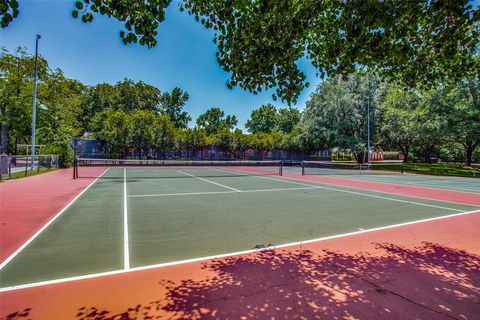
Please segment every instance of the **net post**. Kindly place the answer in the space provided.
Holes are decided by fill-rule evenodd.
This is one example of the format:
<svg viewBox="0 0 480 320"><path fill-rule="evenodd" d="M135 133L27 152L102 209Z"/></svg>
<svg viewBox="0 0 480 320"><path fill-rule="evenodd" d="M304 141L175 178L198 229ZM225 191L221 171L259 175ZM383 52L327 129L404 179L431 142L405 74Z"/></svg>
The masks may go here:
<svg viewBox="0 0 480 320"><path fill-rule="evenodd" d="M279 176L283 176L283 161L280 161L279 170Z"/></svg>
<svg viewBox="0 0 480 320"><path fill-rule="evenodd" d="M302 160L301 166L302 176L305 175L305 166L303 161Z"/></svg>
<svg viewBox="0 0 480 320"><path fill-rule="evenodd" d="M76 157L73 161L73 179L74 179L78 178L77 167L77 160Z"/></svg>
<svg viewBox="0 0 480 320"><path fill-rule="evenodd" d="M404 163L402 162L400 166L401 175L402 174L404 174Z"/></svg>

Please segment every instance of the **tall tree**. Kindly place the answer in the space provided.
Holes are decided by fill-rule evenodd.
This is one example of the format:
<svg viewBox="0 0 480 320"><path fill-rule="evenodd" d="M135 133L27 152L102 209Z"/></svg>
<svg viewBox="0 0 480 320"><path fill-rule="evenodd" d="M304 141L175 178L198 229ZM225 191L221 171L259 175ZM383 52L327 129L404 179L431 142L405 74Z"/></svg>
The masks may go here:
<svg viewBox="0 0 480 320"><path fill-rule="evenodd" d="M117 92L116 99L116 108L122 109L127 112L132 114L135 110L140 110L159 111L160 108L161 94L159 89L153 86L146 84L143 81L135 82L129 79L124 79L123 81L116 83L115 88Z"/></svg>
<svg viewBox="0 0 480 320"><path fill-rule="evenodd" d="M338 147L342 149L349 149L353 154L358 162L363 162L366 158L367 132L367 111L369 104L371 109L371 123L378 123L381 117L381 111L378 107L379 103L383 98L383 86L379 77L372 75L365 76L357 72L346 81L338 77L328 79L320 85L308 101L300 128L305 140L315 141L314 148L318 150L326 147L331 148ZM372 140L374 140L379 126L372 126Z"/></svg>
<svg viewBox="0 0 480 320"><path fill-rule="evenodd" d="M165 160L167 153L173 150L175 146L175 137L177 132L173 123L168 115L161 115L156 118L153 131L154 145L160 154L161 158Z"/></svg>
<svg viewBox="0 0 480 320"><path fill-rule="evenodd" d="M424 162L431 163L433 158L441 144L447 141L446 130L446 121L439 113L432 113L428 106L423 108L418 118L418 122L416 127L415 152L417 155L422 157Z"/></svg>
<svg viewBox="0 0 480 320"><path fill-rule="evenodd" d="M83 97L82 102L82 119L84 126L86 130L93 130L92 126L91 126L93 118L99 113L108 109L116 109L117 93L116 87L112 85L107 83L99 83L92 87L88 87L86 93Z"/></svg>
<svg viewBox="0 0 480 320"><path fill-rule="evenodd" d="M178 139L177 144L179 149L188 150L190 156L194 156L195 153L209 144L208 143L207 135L204 129L196 128L188 128L184 129L180 135L178 135Z"/></svg>
<svg viewBox="0 0 480 320"><path fill-rule="evenodd" d="M81 106L83 97L86 90L86 86L76 80L66 78L61 69L56 69L38 86L38 96L39 100L47 110L42 110L42 104L38 111L38 127L53 127L58 126L58 129L64 132L69 136L78 136L83 133L82 114Z"/></svg>
<svg viewBox="0 0 480 320"><path fill-rule="evenodd" d="M93 127L96 132L96 136L99 140L103 141L108 145L110 156L115 157L119 157L128 148L130 144L129 140L131 132L133 128L132 117L122 110L107 109L95 115L93 119Z"/></svg>
<svg viewBox="0 0 480 320"><path fill-rule="evenodd" d="M206 133L210 135L210 134L214 134L218 132L223 128L227 128L229 130L233 129L237 123L237 118L233 115L228 115L225 117L224 111L217 107L214 107L209 109L204 113L199 116L196 121L197 125L201 128L205 129Z"/></svg>
<svg viewBox="0 0 480 320"><path fill-rule="evenodd" d="M383 145L392 145L399 149L404 154L404 162L408 162L409 158L410 152L416 141L418 136L417 128L422 110L420 94L411 90L405 90L391 85L388 89L385 99L380 106L383 111L383 117L380 130L382 134L380 141Z"/></svg>
<svg viewBox="0 0 480 320"><path fill-rule="evenodd" d="M260 133L258 132L269 133L275 131L277 128L277 111L276 107L271 104L267 104L261 106L261 107L252 111L250 119L247 120L245 126L249 132L254 133Z"/></svg>
<svg viewBox="0 0 480 320"><path fill-rule="evenodd" d="M153 111L143 110L138 110L133 113L132 118L132 130L130 131L129 140L132 146L137 149L139 158L142 158L147 150L155 145L155 133L156 115Z"/></svg>
<svg viewBox="0 0 480 320"><path fill-rule="evenodd" d="M211 143L225 150L231 150L232 139L233 137L232 133L229 128L223 126L211 136Z"/></svg>
<svg viewBox="0 0 480 320"><path fill-rule="evenodd" d="M82 111L81 107L82 97L86 87L78 81L66 78L60 69L55 69L38 87L38 98L40 103L37 112L36 124L38 142L47 146L41 152L48 152L60 155L60 166L67 166L71 165L73 158L73 152L70 138L80 136L84 131L82 120Z"/></svg>
<svg viewBox="0 0 480 320"><path fill-rule="evenodd" d="M247 143L247 139L243 133L242 130L237 128L231 133L230 144L230 149L233 154L236 158L240 158L241 157L241 153L245 151L248 147Z"/></svg>
<svg viewBox="0 0 480 320"><path fill-rule="evenodd" d="M465 165L470 165L472 161L472 156L474 151L480 144L480 109L474 107L475 101L471 94L471 83L466 82L462 82L458 84L459 85L440 88L427 95L429 105L431 112L440 116L445 123L444 139L453 142L458 143L463 147L464 161ZM473 90L478 90L478 82L477 85Z"/></svg>
<svg viewBox="0 0 480 320"><path fill-rule="evenodd" d="M259 132L257 133L251 134L247 136L247 141L249 148L259 151L267 151L271 150L274 146L274 141L272 135L268 133L263 132Z"/></svg>
<svg viewBox="0 0 480 320"><path fill-rule="evenodd" d="M87 130L91 130L90 126L92 117L97 113L109 109L120 109L132 115L137 110L147 110L156 112L160 111L161 94L159 89L151 85L145 83L141 81L135 82L129 79L125 79L113 85L106 83L101 83L89 88L82 102L83 114L83 123Z"/></svg>
<svg viewBox="0 0 480 320"><path fill-rule="evenodd" d="M295 127L301 119L301 115L299 110L295 108L281 108L279 109L278 110L277 121L277 126L278 130L284 133L289 133L293 131Z"/></svg>
<svg viewBox="0 0 480 320"><path fill-rule="evenodd" d="M18 47L13 55L1 47L0 56L0 107L1 143L0 147L2 152L8 153L12 151L11 144L12 138L14 142L30 143L31 125L31 119L33 96L33 83L34 57L28 55L24 48ZM47 61L40 56L38 60L38 78L39 86L48 76L50 71ZM12 133L14 137L10 137Z"/></svg>
<svg viewBox="0 0 480 320"><path fill-rule="evenodd" d="M161 104L161 113L168 115L177 128L188 128L188 122L191 121L191 118L186 111L183 111L186 102L188 101L189 97L188 93L177 87L170 92L163 93L160 100Z"/></svg>

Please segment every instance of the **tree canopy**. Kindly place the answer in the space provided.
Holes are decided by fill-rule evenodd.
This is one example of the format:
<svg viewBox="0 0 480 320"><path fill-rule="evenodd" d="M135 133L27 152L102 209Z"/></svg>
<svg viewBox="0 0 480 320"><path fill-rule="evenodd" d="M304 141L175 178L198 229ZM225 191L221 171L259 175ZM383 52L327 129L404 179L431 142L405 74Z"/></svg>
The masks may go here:
<svg viewBox="0 0 480 320"><path fill-rule="evenodd" d="M173 122L177 128L188 128L188 122L191 121L191 118L186 111L182 111L185 105L189 98L189 94L181 89L177 87L170 92L164 92L160 97L161 109L160 109L162 113L168 115Z"/></svg>
<svg viewBox="0 0 480 320"><path fill-rule="evenodd" d="M270 88L275 88L274 100L278 97L290 104L296 101L300 93L308 84L304 73L299 69L297 62L303 58L308 59L318 70L321 77L341 75L346 77L359 67L367 67L407 86L425 85L431 87L439 83L454 83L469 77L479 77L480 63L479 53L480 7L467 0L444 1L440 0L398 1L320 1L316 0L242 1L207 0L183 0L179 2L180 10L186 11L206 27L214 30L214 41L218 46L217 59L221 67L231 75L227 87L238 86L254 93ZM72 15L86 23L92 22L95 15L105 15L121 21L125 29L119 33L124 43L138 43L151 47L156 45L157 30L165 18L165 10L171 4L171 0L155 0L146 2L131 0L116 1L108 0L75 0ZM18 2L14 0L0 0L0 25L5 29L18 14Z"/></svg>
<svg viewBox="0 0 480 320"><path fill-rule="evenodd" d="M377 107L383 96L383 86L378 76L364 77L360 74L354 74L346 82L339 77L331 78L318 87L307 103L301 128L305 140L312 141L315 149L323 149L337 147L351 150L358 161L363 161L365 155L367 139L367 129L368 115L367 110L369 106L372 111L370 115L371 123L378 124L380 119L380 113ZM372 133L374 137L379 125L372 125Z"/></svg>
<svg viewBox="0 0 480 320"><path fill-rule="evenodd" d="M252 111L250 119L247 120L245 126L250 133L257 133L261 132L265 133L278 132L288 133L292 132L300 120L300 110L293 108L277 108L271 104L267 104L261 106L261 107Z"/></svg>
<svg viewBox="0 0 480 320"><path fill-rule="evenodd" d="M224 128L226 128L229 130L233 129L237 124L236 116L232 115L228 115L225 117L224 111L217 107L214 107L209 109L204 113L197 118L196 122L199 127L204 129L207 134L213 134L219 131Z"/></svg>

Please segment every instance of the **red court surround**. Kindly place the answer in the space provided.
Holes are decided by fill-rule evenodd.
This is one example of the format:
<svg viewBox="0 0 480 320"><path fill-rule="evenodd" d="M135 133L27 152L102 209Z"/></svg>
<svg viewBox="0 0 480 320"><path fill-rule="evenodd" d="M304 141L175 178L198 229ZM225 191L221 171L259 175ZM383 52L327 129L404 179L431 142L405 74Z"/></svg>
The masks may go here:
<svg viewBox="0 0 480 320"><path fill-rule="evenodd" d="M72 179L72 169L61 169L55 171L21 179L12 180L0 183L0 261L4 261L8 257L40 229L95 179ZM106 169L104 168L89 168L92 172L92 176L97 176Z"/></svg>

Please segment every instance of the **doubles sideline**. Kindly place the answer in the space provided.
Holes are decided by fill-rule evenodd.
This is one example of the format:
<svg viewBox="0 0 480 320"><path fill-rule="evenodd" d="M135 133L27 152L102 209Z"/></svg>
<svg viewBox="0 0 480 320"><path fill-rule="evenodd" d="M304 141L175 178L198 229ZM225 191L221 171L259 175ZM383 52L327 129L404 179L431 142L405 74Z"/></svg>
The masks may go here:
<svg viewBox="0 0 480 320"><path fill-rule="evenodd" d="M0 264L0 271L13 259L27 246L41 233L56 220L81 196L105 174L109 169L107 169L102 173L83 190L64 207L52 218L42 227L24 243L13 253L6 259Z"/></svg>

